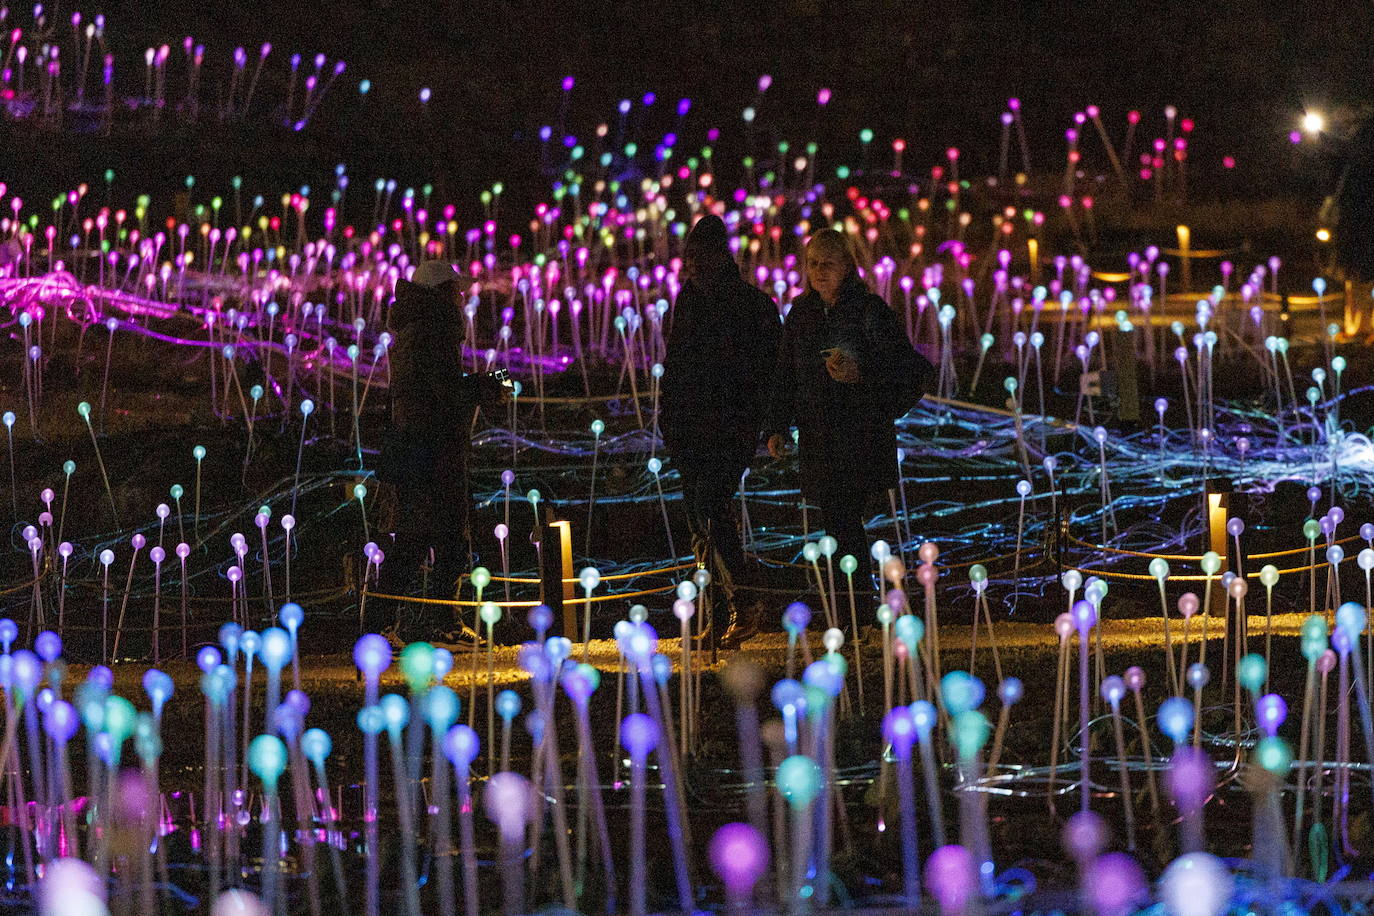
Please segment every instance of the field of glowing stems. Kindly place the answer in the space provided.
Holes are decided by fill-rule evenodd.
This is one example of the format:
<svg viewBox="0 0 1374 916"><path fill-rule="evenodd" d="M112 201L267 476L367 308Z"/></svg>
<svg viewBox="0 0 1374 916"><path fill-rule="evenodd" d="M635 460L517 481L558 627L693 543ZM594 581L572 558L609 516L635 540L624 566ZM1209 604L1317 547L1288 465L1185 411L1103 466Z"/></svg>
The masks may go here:
<svg viewBox="0 0 1374 916"><path fill-rule="evenodd" d="M1369 299L1310 267L1307 243L1280 236L1273 255L1222 231L1196 249L1189 226L1116 248L1133 211L1165 205L1187 215L1189 121L1170 108L1158 126L1132 112L1121 142L1091 105L1073 119L1063 163L1032 171L1018 101L1008 104L994 175L961 178L958 149L933 168L907 171L900 137L881 166L865 132L856 165L818 168L815 146L785 144L719 172L710 152L673 156L675 132L652 149L551 142L552 198L507 226L495 187L482 220L460 231L456 207L379 179L372 201L349 199L346 167L320 208L307 189L202 188L177 218L107 175L102 206L86 184L35 207L19 180L0 191L0 385L11 545L1 556L0 902L55 913L417 913L902 909L968 913L1362 911L1370 904L1371 627L1374 522ZM811 229L835 224L849 234L865 277L940 371L932 394L898 423L902 484L870 508L871 556L841 558L797 493L795 459L757 459L739 485L742 538L769 573L768 631L731 653L692 643L717 589L690 556L678 476L657 435L660 380L686 228L705 211L724 215L746 274L785 308L805 287L797 252ZM467 268L465 369L510 369L517 396L473 423L473 565L451 607L484 644L393 648L357 623L385 559L393 509L373 476L389 377L386 308L395 284L423 257L449 257ZM40 67L26 94L18 55L20 118L62 118L61 71ZM258 78L240 54L228 110L247 109ZM161 110L166 48L149 58L144 101ZM540 562L556 528L573 560ZM326 79L310 78L298 130Z"/></svg>

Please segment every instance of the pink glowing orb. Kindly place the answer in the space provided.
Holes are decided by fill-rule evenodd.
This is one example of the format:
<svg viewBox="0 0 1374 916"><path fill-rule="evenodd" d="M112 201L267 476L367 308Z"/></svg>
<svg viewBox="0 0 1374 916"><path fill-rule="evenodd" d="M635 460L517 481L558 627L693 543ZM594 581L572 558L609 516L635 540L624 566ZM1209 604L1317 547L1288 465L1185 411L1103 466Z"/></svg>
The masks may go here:
<svg viewBox="0 0 1374 916"><path fill-rule="evenodd" d="M938 902L942 913L947 915L962 913L976 891L976 877L973 857L967 848L959 845L946 845L936 849L927 860L925 867L926 884Z"/></svg>
<svg viewBox="0 0 1374 916"><path fill-rule="evenodd" d="M728 823L720 828L710 840L709 853L712 866L731 896L743 898L749 895L759 878L766 872L769 862L769 851L767 842L752 825L744 823Z"/></svg>
<svg viewBox="0 0 1374 916"><path fill-rule="evenodd" d="M1095 910L1101 916L1124 916L1137 910L1148 892L1148 888L1143 871L1135 859L1125 853L1113 852L1100 856L1092 863L1085 876L1085 888Z"/></svg>

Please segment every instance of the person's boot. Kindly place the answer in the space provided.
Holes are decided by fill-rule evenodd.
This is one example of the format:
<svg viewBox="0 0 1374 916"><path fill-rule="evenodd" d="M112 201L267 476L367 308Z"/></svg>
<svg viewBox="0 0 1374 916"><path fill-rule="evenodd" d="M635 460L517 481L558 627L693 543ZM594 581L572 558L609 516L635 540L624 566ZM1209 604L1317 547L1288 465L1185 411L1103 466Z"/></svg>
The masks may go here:
<svg viewBox="0 0 1374 916"><path fill-rule="evenodd" d="M456 620L448 610L434 605L422 605L399 627L399 634L406 642L425 641L437 647L448 648L468 648L484 645L484 639L461 619Z"/></svg>
<svg viewBox="0 0 1374 916"><path fill-rule="evenodd" d="M717 640L717 647L722 650L735 650L748 640L756 636L761 632L759 624L760 610L758 602L752 601L740 607L731 604L728 626Z"/></svg>

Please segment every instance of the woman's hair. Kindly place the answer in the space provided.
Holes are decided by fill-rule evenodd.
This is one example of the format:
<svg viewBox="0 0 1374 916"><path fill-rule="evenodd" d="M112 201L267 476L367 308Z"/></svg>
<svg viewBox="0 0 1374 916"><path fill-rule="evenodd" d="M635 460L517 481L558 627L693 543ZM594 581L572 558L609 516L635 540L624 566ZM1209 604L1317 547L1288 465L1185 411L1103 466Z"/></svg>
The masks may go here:
<svg viewBox="0 0 1374 916"><path fill-rule="evenodd" d="M849 242L845 235L832 228L823 228L814 233L811 237L806 247L807 253L813 249L831 256L839 260L847 266L845 282L857 277L857 261Z"/></svg>
<svg viewBox="0 0 1374 916"><path fill-rule="evenodd" d="M687 235L684 247L684 258L693 278L708 283L730 275L738 276L739 269L729 245L729 238L726 226L718 216L708 214L700 219Z"/></svg>

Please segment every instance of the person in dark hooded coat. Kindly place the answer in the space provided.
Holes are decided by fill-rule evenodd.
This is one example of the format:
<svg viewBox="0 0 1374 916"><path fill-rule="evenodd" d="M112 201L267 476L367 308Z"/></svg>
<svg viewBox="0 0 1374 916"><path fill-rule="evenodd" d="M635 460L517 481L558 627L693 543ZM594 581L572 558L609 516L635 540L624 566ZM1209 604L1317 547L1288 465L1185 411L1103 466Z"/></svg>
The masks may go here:
<svg viewBox="0 0 1374 916"><path fill-rule="evenodd" d="M783 338L774 375L768 427L770 455L781 457L790 450L788 431L794 424L798 431L801 494L806 501L820 508L825 531L838 541L837 556L852 555L863 565L869 555L863 517L869 496L898 486L895 421L917 402L929 381L931 364L914 351L895 313L882 298L872 293L859 276L854 258L845 237L831 228L815 233L806 250L807 291L793 301L784 323Z"/></svg>
<svg viewBox="0 0 1374 916"><path fill-rule="evenodd" d="M394 540L381 543L384 554L378 591L385 594L407 595L428 553L434 552L428 581L431 597L451 598L470 558L468 462L471 426L476 408L500 405L505 395L501 382L488 376L465 375L462 370L462 277L448 261L423 261L408 280L398 280L388 319L394 338L390 353L390 427L379 462L381 479L396 486L397 516ZM368 604L367 630L382 630L394 623L400 640L440 639L461 626L448 606L379 601Z"/></svg>
<svg viewBox="0 0 1374 916"><path fill-rule="evenodd" d="M1374 283L1374 220L1370 219L1374 211L1374 115L1367 116L1346 146L1345 161L1334 197L1337 206L1335 232L1337 262L1349 279L1359 283Z"/></svg>
<svg viewBox="0 0 1374 916"><path fill-rule="evenodd" d="M732 649L758 632L758 599L748 591L760 581L757 565L745 556L730 504L743 474L757 451L781 329L777 308L766 294L744 280L730 250L726 228L720 218L709 214L698 221L688 235L684 260L688 279L676 298L664 365L660 427L668 451L682 479L683 499L696 556L726 597L712 609L711 625L720 648Z"/></svg>

